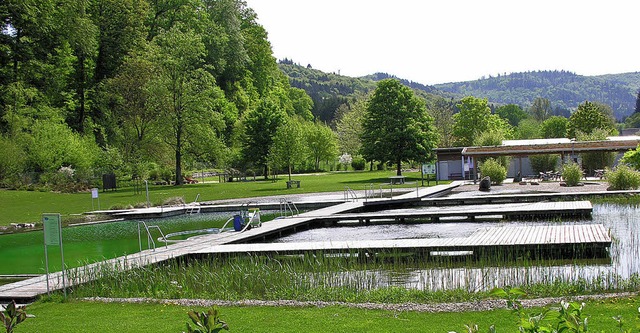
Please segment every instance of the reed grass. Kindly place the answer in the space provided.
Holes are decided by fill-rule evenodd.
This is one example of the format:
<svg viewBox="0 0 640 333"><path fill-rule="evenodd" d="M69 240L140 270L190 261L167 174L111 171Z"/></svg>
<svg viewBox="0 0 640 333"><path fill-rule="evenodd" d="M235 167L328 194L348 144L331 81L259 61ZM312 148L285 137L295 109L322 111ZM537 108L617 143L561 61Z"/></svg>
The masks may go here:
<svg viewBox="0 0 640 333"><path fill-rule="evenodd" d="M377 259L369 256L366 260L354 253L344 256L318 252L300 256L233 255L226 257L211 257L196 259L175 259L160 265L153 265L123 272L118 266L104 267L78 275L70 274L71 278L89 282L83 284L73 291L77 297L101 296L108 297L195 298L230 300L256 299L265 300L333 301L354 302L401 303L451 302L470 301L489 297L490 289L506 285L520 287L533 297L587 294L616 291L635 291L640 287L640 279L636 274L626 280L614 274L603 274L591 279L585 279L583 272L590 265L579 261L557 266L559 262L553 259L509 260L486 258L479 260L441 260L437 262L419 259L409 260L402 256L402 260Z"/></svg>

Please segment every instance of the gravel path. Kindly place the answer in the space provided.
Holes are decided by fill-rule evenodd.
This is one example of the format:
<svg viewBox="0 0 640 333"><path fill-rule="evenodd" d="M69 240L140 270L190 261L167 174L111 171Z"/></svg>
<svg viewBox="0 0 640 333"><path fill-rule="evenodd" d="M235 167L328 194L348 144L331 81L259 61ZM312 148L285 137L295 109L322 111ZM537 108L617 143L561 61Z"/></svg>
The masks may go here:
<svg viewBox="0 0 640 333"><path fill-rule="evenodd" d="M484 300L472 302L448 303L431 303L427 304L409 303L355 303L337 302L284 300L274 301L251 300L231 301L196 299L163 299L141 298L113 298L93 297L82 299L89 301L109 303L152 303L177 305L194 307L231 306L257 306L280 307L316 307L320 308L336 306L372 310L383 310L400 312L404 311L437 313L444 312L486 311L506 308L506 300ZM571 301L601 300L605 299L635 297L638 293L610 293L595 295L564 297L542 298L521 300L524 307L537 307L559 305L562 300Z"/></svg>

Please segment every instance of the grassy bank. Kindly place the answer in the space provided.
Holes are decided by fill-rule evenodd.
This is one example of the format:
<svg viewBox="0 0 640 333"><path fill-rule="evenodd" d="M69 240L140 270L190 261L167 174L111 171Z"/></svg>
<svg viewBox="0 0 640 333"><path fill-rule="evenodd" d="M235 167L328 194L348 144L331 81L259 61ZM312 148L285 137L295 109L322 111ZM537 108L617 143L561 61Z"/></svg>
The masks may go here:
<svg viewBox="0 0 640 333"><path fill-rule="evenodd" d="M227 321L231 332L433 332L467 332L463 324L476 323L484 333L490 325L496 325L497 332L517 332L517 317L508 310L498 310L478 312L464 312L426 313L407 311L370 310L333 306L323 308L313 307L298 308L292 307L280 307L231 306L219 308L222 320ZM181 332L186 330L185 324L188 320L186 313L191 310L206 310L206 308L192 308L176 305L146 304L100 303L77 301L71 301L64 303L37 303L28 307L28 313L35 315L17 327L15 333L36 332L46 332L50 333L99 331L106 333L134 332L143 333ZM598 332L617 332L616 322L611 318L620 315L627 323L624 327L631 328L636 327L640 298L629 298L586 302L584 312L589 318L589 331ZM539 309L527 309L532 313L539 312Z"/></svg>
<svg viewBox="0 0 640 333"><path fill-rule="evenodd" d="M296 175L292 178L301 181L301 188L286 189L286 179L283 175L276 181L258 179L254 181L217 183L217 176L214 182L210 182L180 186L162 185L149 185L149 195L151 203L158 205L170 197L182 197L187 202L191 202L200 194L199 201L269 196L284 196L294 194L341 191L347 186L354 190L364 190L365 186L373 183L378 190L378 184L389 183L389 177L394 175L394 171L375 171L371 172L339 172L305 175ZM48 192L0 190L0 202L2 206L2 214L0 214L0 227L12 223L39 222L42 213L54 212L63 214L63 220L71 214L78 214L98 208L98 200L92 201L90 192L69 194ZM105 209L116 206L122 207L146 202L146 195L143 187L137 194L133 187L126 187L116 191L99 192L100 208ZM408 181L415 181L420 179L420 173L405 173Z"/></svg>

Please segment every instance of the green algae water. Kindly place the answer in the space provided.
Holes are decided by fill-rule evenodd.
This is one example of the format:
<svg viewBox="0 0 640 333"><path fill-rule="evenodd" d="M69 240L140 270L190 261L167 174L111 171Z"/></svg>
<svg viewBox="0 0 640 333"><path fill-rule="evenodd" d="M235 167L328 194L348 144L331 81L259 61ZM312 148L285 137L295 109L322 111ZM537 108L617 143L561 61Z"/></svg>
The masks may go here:
<svg viewBox="0 0 640 333"><path fill-rule="evenodd" d="M120 221L115 222L78 226L64 227L62 231L65 263L68 268L78 267L85 264L138 252L140 248L138 240L138 221ZM42 231L28 232L0 235L0 275L27 274L45 274L44 240ZM220 227L225 222L228 214L200 214L191 216L183 216L167 219L144 220L149 225L158 225L164 234L175 232ZM48 246L49 262L50 271L57 271L61 269L60 246ZM141 236L143 250L148 247L146 233L143 228ZM154 240L161 236L158 231L150 230ZM163 242L156 240L156 247L164 246Z"/></svg>

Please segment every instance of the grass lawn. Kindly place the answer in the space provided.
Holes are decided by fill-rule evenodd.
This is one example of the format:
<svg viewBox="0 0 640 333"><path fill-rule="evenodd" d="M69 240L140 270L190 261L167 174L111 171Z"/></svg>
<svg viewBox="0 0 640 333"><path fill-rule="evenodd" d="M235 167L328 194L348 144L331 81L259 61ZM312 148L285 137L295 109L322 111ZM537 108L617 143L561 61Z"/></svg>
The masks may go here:
<svg viewBox="0 0 640 333"><path fill-rule="evenodd" d="M279 181L261 180L243 182L211 183L203 183L179 186L161 185L149 185L149 191L150 201L155 204L161 204L166 198L177 197L183 197L186 202L191 202L200 194L199 201L268 196L321 192L343 191L347 186L354 190L364 190L366 185L373 184L375 189L379 189L379 184L389 182L389 177L395 175L394 171L375 171L371 172L337 172L307 175L294 175L292 179L301 180L301 188L286 189L286 176L281 175ZM12 223L31 222L39 222L42 213L61 213L64 217L73 214L78 214L99 208L97 199L92 208L92 201L90 192L69 194L31 191L0 190L0 206L2 210L0 217L0 226ZM107 209L117 205L122 206L131 205L147 201L144 188L137 194L131 186L113 191L99 192L100 208ZM405 173L408 181L415 181L420 179L420 173Z"/></svg>
<svg viewBox="0 0 640 333"><path fill-rule="evenodd" d="M231 307L220 307L221 319L227 322L231 332L439 332L466 332L464 324L477 323L481 332L486 332L488 327L494 323L498 332L517 332L517 317L508 310L497 310L484 312L440 313L398 312L379 310L368 310L334 306L325 308L259 307ZM99 331L105 333L137 332L172 333L185 331L188 318L186 314L189 310L206 310L202 308L190 308L174 305L142 304L112 304L74 301L63 303L52 302L32 304L28 307L27 312L36 316L20 324L16 329L15 333L32 332L82 332ZM640 298L629 298L587 302L584 312L589 318L589 331L598 332L618 332L613 316L622 315L627 323L625 327L631 328L638 324L637 317ZM526 311L536 312L535 308Z"/></svg>

